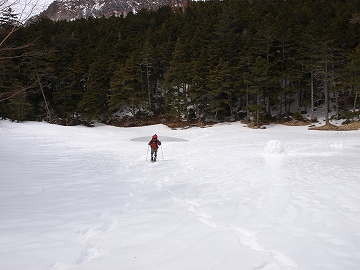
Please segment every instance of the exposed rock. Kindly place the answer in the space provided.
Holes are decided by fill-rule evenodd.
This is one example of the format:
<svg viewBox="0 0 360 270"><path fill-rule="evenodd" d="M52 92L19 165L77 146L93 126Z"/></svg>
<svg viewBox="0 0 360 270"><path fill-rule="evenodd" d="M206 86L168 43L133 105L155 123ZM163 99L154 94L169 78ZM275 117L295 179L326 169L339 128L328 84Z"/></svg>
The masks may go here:
<svg viewBox="0 0 360 270"><path fill-rule="evenodd" d="M50 4L48 8L39 15L55 21L64 20L69 21L84 18L95 17L93 18L102 17L121 16L121 15L125 16L131 12L135 13L142 9L155 10L165 5L170 5L175 8L178 7L180 8L186 6L187 0L153 0L155 1L147 0L140 0L136 1L126 0L58 0Z"/></svg>

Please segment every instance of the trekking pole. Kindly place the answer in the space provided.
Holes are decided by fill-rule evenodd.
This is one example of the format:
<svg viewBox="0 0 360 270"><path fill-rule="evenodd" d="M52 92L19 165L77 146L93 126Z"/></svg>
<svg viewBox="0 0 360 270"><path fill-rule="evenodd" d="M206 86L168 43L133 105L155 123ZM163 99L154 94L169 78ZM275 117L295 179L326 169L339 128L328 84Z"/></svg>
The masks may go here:
<svg viewBox="0 0 360 270"><path fill-rule="evenodd" d="M164 159L162 147L162 145L160 145L162 154L162 159Z"/></svg>
<svg viewBox="0 0 360 270"><path fill-rule="evenodd" d="M147 149L146 162L147 160L149 149L149 145Z"/></svg>

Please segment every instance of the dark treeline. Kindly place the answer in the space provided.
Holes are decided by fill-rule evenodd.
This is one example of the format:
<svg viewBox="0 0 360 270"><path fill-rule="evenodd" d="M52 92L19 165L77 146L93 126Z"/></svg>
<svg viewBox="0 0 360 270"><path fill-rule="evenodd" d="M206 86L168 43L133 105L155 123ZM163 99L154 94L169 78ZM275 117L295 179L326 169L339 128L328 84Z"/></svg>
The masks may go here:
<svg viewBox="0 0 360 270"><path fill-rule="evenodd" d="M64 119L68 121L81 120L98 120L108 123L115 123L124 116L135 124L153 119L179 119L191 121L231 121L245 118L259 125L261 120L279 119L287 116L306 112L310 119L318 106L325 106L325 119L329 118L328 111L333 112L336 117L345 117L357 111L360 82L360 27L358 20L360 1L286 0L227 0L222 1L190 2L185 11L174 11L171 7L165 6L156 11L143 10L125 17L93 18L69 22L63 21L56 22L43 18L13 33L0 48L0 77L0 116L16 120L45 120ZM3 14L1 23L0 40L4 38L11 23L10 14Z"/></svg>

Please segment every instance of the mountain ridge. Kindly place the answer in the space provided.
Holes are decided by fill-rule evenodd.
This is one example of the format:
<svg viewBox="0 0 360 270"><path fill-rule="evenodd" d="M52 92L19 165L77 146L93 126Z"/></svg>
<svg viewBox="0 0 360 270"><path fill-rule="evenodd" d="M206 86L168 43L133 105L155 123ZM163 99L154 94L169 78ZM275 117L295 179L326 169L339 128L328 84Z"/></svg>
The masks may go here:
<svg viewBox="0 0 360 270"><path fill-rule="evenodd" d="M126 16L129 12L135 13L142 9L152 10L156 10L162 6L169 5L175 8L184 8L188 1L186 0L139 0L135 1L131 0L56 0L49 5L47 9L42 12L39 16L48 18L55 21L65 20L68 21L79 19L92 17L97 18L97 17Z"/></svg>

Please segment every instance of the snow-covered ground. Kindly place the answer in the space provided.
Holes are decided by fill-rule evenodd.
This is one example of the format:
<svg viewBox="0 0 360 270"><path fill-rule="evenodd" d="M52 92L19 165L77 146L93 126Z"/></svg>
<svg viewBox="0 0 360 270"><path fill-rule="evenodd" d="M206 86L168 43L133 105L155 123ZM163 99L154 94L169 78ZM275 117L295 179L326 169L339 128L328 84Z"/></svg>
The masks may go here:
<svg viewBox="0 0 360 270"><path fill-rule="evenodd" d="M360 269L360 131L339 132L333 131L308 131L306 127L290 127L272 124L264 130L255 130L244 127L241 123L220 124L207 128L194 128L183 130L172 130L162 125L128 128L119 128L101 125L91 128L81 126L67 127L34 122L20 123L0 121L0 268L8 270L113 269L177 270L241 269L273 270L280 269L316 269L337 270ZM157 163L150 163L147 143L155 132L162 141Z"/></svg>

